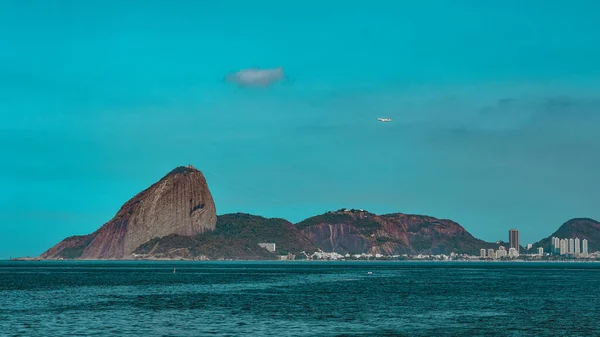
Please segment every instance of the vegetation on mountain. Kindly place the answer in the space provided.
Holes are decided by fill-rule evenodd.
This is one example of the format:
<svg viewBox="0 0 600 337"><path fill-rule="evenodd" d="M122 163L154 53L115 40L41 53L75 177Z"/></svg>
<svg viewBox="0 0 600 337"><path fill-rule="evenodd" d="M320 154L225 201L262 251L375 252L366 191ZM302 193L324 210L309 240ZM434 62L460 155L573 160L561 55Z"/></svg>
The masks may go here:
<svg viewBox="0 0 600 337"><path fill-rule="evenodd" d="M287 220L276 218L268 218L242 213L218 215L215 231L205 232L193 237L185 237L177 235L171 235L160 238L155 238L141 245L134 253L139 254L165 255L172 251L184 248L195 257L203 255L212 259L273 259L279 255L298 254L303 251L311 252L315 250L314 245L305 237ZM260 243L276 243L276 251L272 253L258 245Z"/></svg>
<svg viewBox="0 0 600 337"><path fill-rule="evenodd" d="M575 218L569 220L562 225L553 233L549 236L539 241L533 245L533 249L540 247L544 248L544 251L549 252L551 249L551 237L557 237L563 239L578 238L581 240L586 239L588 242L588 251L591 252L600 250L600 222L589 218Z"/></svg>
<svg viewBox="0 0 600 337"><path fill-rule="evenodd" d="M61 250L57 254L57 256L64 259L77 259L81 257L84 251L89 245L95 236L93 235L77 236L70 236L63 241L71 243L67 245Z"/></svg>
<svg viewBox="0 0 600 337"><path fill-rule="evenodd" d="M497 249L501 245L508 247L504 242L485 242L474 237L459 224L450 220L421 215L397 213L379 215L356 209L341 209L310 217L294 225L285 219L264 217L242 213L226 214L217 217L215 205L203 174L192 166L182 166L174 169L158 181L126 202L111 220L89 235L69 237L42 254L40 259L124 259L142 255L149 258L184 259L206 258L213 259L274 259L281 255L292 254L302 258L302 251L309 253L319 250L344 254L362 253L388 255L415 254L443 254L458 253L479 254L479 249ZM600 249L600 222L585 218L570 219L550 236L535 244L533 248L542 247L549 252L551 237L588 239L589 252ZM277 249L272 253L258 243L274 243Z"/></svg>

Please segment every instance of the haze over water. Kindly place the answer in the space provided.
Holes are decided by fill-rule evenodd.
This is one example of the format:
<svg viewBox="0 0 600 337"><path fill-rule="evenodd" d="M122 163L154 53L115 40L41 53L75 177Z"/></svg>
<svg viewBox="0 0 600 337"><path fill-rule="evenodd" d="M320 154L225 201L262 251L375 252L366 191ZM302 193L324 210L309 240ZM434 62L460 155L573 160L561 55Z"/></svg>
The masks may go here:
<svg viewBox="0 0 600 337"><path fill-rule="evenodd" d="M600 310L600 265L593 263L526 263L334 262L70 262L11 262L0 262L0 331L8 336L202 336L237 336L246 335L269 336L600 336L598 317Z"/></svg>

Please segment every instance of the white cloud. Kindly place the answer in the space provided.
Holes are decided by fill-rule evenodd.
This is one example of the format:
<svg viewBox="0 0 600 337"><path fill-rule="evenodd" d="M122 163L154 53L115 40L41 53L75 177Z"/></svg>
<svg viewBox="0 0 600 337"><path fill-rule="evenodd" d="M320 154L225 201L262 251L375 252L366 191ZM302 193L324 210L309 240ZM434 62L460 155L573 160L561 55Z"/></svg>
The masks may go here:
<svg viewBox="0 0 600 337"><path fill-rule="evenodd" d="M230 82L236 83L241 86L246 86L261 87L268 86L284 78L283 67L279 67L275 68L262 69L258 68L252 68L241 70L237 72L226 75L226 80Z"/></svg>

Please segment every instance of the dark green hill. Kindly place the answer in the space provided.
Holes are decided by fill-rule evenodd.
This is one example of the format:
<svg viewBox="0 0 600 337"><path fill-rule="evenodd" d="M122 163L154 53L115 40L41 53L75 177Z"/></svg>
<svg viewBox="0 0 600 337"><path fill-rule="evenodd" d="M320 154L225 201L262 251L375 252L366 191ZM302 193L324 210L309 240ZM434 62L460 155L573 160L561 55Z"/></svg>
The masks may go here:
<svg viewBox="0 0 600 337"><path fill-rule="evenodd" d="M292 224L286 220L277 218L268 218L242 213L218 215L216 227L214 231L203 233L193 237L188 237L173 235L153 239L141 245L134 253L139 254L146 254L158 258L196 258L203 255L211 259L273 259L280 255L297 254L303 251L311 252L315 250L313 244ZM276 251L272 253L259 246L258 243L276 243Z"/></svg>
<svg viewBox="0 0 600 337"><path fill-rule="evenodd" d="M545 252L551 252L551 237L566 238L571 238L588 239L588 251L592 252L600 250L600 222L589 218L575 218L570 220L569 220L562 225L553 233L549 236L539 241L533 245L533 248L543 247Z"/></svg>

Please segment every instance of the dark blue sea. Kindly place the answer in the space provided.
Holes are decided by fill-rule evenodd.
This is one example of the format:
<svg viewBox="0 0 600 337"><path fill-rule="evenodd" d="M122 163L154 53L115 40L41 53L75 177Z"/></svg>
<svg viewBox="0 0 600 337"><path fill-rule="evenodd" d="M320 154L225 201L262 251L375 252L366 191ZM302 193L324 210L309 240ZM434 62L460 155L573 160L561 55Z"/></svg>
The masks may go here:
<svg viewBox="0 0 600 337"><path fill-rule="evenodd" d="M7 336L600 336L600 263L558 263L396 262L38 262L0 261L0 336Z"/></svg>

